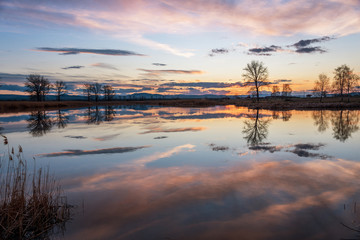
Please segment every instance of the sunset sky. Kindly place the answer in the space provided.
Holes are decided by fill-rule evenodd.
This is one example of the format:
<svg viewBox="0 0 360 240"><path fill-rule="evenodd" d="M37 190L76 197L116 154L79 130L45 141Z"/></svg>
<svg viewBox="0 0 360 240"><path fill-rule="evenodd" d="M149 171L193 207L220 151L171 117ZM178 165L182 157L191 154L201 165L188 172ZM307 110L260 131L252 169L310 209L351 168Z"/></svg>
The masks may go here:
<svg viewBox="0 0 360 240"><path fill-rule="evenodd" d="M360 74L360 0L266 0L253 1L247 0L117 0L30 0L0 0L0 77L1 83L0 94L23 94L25 78L30 74L40 74L45 76L52 82L62 80L66 82L71 94L82 94L82 84L88 82L97 82L114 86L120 95L144 92L164 94L225 94L229 95L246 94L247 90L242 84L243 67L252 60L262 61L268 68L270 81L277 84L290 83L295 93L310 90L321 72L332 78L334 69L345 63Z"/></svg>

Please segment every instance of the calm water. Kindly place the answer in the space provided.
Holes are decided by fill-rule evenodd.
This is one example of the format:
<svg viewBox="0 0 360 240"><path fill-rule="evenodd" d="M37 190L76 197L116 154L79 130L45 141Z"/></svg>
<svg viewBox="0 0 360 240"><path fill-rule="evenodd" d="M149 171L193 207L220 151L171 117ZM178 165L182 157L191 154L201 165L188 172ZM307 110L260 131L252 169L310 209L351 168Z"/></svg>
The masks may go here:
<svg viewBox="0 0 360 240"><path fill-rule="evenodd" d="M47 166L61 182L70 203L77 206L64 234L64 239L270 239L355 239L358 235L343 225L359 229L360 211L355 204L360 200L360 150L359 111L291 111L279 112L241 108L232 106L205 108L166 108L134 106L130 107L85 108L76 110L4 114L0 114L1 134L8 136L10 146L22 145L28 161L35 157L37 166ZM3 146L1 152L6 152L7 147Z"/></svg>

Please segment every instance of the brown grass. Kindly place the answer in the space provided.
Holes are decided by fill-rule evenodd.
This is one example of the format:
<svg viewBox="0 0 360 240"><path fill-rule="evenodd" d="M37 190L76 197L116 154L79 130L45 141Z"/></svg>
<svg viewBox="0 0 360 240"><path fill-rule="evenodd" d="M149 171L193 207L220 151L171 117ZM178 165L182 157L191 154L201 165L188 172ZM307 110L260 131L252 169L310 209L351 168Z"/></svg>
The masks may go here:
<svg viewBox="0 0 360 240"><path fill-rule="evenodd" d="M22 149L20 146L17 152L9 148L8 156L1 159L0 166L0 239L48 239L51 234L64 230L66 221L70 220L70 210L71 206L68 205L65 197L61 196L61 187L49 173L49 168L45 171L41 168L30 175L28 172L27 163L23 158ZM4 141L7 143L6 136Z"/></svg>
<svg viewBox="0 0 360 240"><path fill-rule="evenodd" d="M252 108L270 109L277 110L306 109L360 109L360 97L352 97L349 103L345 99L342 103L339 98L324 98L322 103L320 103L319 98L268 98L260 99L259 104L253 99L177 99L155 100L142 100L120 101L112 101L108 102L104 101L95 102L83 101L60 101L62 102L54 101L39 102L31 101L0 101L0 113L15 112L25 112L35 110L45 110L68 109L94 106L123 105L149 105L158 106L181 107L206 107L222 105L231 105L242 106Z"/></svg>

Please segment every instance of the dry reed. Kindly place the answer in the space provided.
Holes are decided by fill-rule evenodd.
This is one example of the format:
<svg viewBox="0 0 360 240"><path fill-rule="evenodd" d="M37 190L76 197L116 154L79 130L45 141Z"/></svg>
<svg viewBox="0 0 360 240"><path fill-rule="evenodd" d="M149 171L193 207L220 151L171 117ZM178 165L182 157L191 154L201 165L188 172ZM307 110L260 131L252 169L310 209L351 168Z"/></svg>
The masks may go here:
<svg viewBox="0 0 360 240"><path fill-rule="evenodd" d="M53 176L49 174L49 167L44 171L41 167L36 171L34 166L34 174L29 174L26 160L24 160L22 147L20 145L17 152L12 148L8 147L8 153L0 159L0 239L49 239L50 235L65 231L65 224L70 218L70 212L71 206L67 204L67 198L62 196L62 191L60 186ZM4 143L7 143L7 138L4 136Z"/></svg>

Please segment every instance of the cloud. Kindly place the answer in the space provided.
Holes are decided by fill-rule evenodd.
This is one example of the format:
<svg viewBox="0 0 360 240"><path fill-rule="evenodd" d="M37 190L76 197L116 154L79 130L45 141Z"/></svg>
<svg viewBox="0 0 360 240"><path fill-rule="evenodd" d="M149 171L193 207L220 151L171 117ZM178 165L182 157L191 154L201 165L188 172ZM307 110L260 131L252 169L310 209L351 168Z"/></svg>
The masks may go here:
<svg viewBox="0 0 360 240"><path fill-rule="evenodd" d="M323 53L328 52L320 47L306 47L304 48L300 48L295 51L295 52L300 53L313 53L317 52L319 53Z"/></svg>
<svg viewBox="0 0 360 240"><path fill-rule="evenodd" d="M160 139L164 139L169 137L166 136L160 136L152 138L157 140Z"/></svg>
<svg viewBox="0 0 360 240"><path fill-rule="evenodd" d="M297 48L302 48L308 46L313 43L317 43L327 41L334 39L335 39L335 38L327 36L324 36L324 37L312 39L305 40L301 40L296 43L290 46L293 46Z"/></svg>
<svg viewBox="0 0 360 240"><path fill-rule="evenodd" d="M38 51L53 52L57 52L61 55L74 55L83 53L94 54L104 55L119 56L145 56L147 55L139 54L131 51L112 49L92 49L72 48L57 48L41 47L35 49Z"/></svg>
<svg viewBox="0 0 360 240"><path fill-rule="evenodd" d="M292 145L296 148L292 150L289 150L289 152L291 152L299 156L300 157L313 157L311 158L319 157L323 159L330 158L331 158L330 156L322 154L309 152L308 150L318 150L325 145L321 143L317 144L312 144L309 143L305 144L298 144Z"/></svg>
<svg viewBox="0 0 360 240"><path fill-rule="evenodd" d="M65 70L72 69L77 69L84 68L84 66L76 65L74 66L72 66L61 68Z"/></svg>
<svg viewBox="0 0 360 240"><path fill-rule="evenodd" d="M301 40L292 45L288 46L290 47L294 47L296 48L295 52L298 53L313 53L317 52L320 53L324 53L327 51L318 46L314 47L309 46L314 43L318 43L335 39L334 37L324 36L325 37L317 38L313 39Z"/></svg>
<svg viewBox="0 0 360 240"><path fill-rule="evenodd" d="M66 27L77 31L82 29L112 36L124 40L168 52L180 56L190 57L194 54L190 51L178 49L166 44L150 40L143 37L152 34L195 34L218 30L243 34L279 36L310 35L330 35L343 36L360 32L360 15L359 2L355 0L347 1L332 0L314 1L310 0L298 1L294 0L284 1L275 1L259 0L255 7L251 0L235 1L214 0L210 1L206 0L163 1L157 0L152 1L138 0L134 2L112 0L87 2L83 1L69 1L57 0L49 1L35 0L30 2L26 0L19 0L15 2L11 0L2 0L0 4L3 25L11 27L15 24L24 28L34 27L53 28L57 29Z"/></svg>
<svg viewBox="0 0 360 240"><path fill-rule="evenodd" d="M157 90L157 92L161 93L166 92L172 90L173 90L173 88L167 87L159 87Z"/></svg>
<svg viewBox="0 0 360 240"><path fill-rule="evenodd" d="M91 64L91 66L102 68L114 70L118 70L116 67L110 64L104 63L93 63L95 64Z"/></svg>
<svg viewBox="0 0 360 240"><path fill-rule="evenodd" d="M26 87L24 86L15 85L11 84L1 84L0 86L0 90L16 91L25 91L26 89Z"/></svg>
<svg viewBox="0 0 360 240"><path fill-rule="evenodd" d="M68 136L63 136L67 138L80 139L86 139L87 137L82 136L78 136L66 135Z"/></svg>
<svg viewBox="0 0 360 240"><path fill-rule="evenodd" d="M202 131L206 129L205 127L190 127L186 128L173 128L169 129L155 128L149 130L141 133L140 134L158 133L166 133L183 132L187 132L192 131L190 132Z"/></svg>
<svg viewBox="0 0 360 240"><path fill-rule="evenodd" d="M139 239L150 234L155 238L164 238L164 229L180 231L183 239L215 239L245 239L320 239L340 238L352 232L343 232L343 226L339 222L345 220L351 221L353 209L343 209L344 204L353 206L353 200L359 191L359 183L358 174L360 167L358 162L338 159L333 161L321 160L297 162L291 161L277 161L252 162L245 164L236 163L223 167L203 167L185 166L165 167L145 167L135 163L133 167L121 166L105 171L99 171L92 174L65 179L62 183L69 192L87 198L87 214L78 216L77 222L83 224L76 233L69 233L68 239L114 239L118 238ZM178 153L172 149L167 152L162 152L149 159L155 161L162 157L172 156ZM131 226L124 228L124 223L128 223L129 219L133 220ZM99 216L104 216L105 221L99 221ZM183 148L182 152L192 150ZM356 226L357 222L350 225Z"/></svg>
<svg viewBox="0 0 360 240"><path fill-rule="evenodd" d="M232 83L216 82L181 82L183 83L176 82L172 82L170 83L165 83L160 85L163 86L169 86L188 87L192 87L211 88L225 88L237 86L242 87L243 85L243 83L239 82Z"/></svg>
<svg viewBox="0 0 360 240"><path fill-rule="evenodd" d="M150 74L151 75L171 74L202 74L205 72L198 70L165 70L155 70L143 69L139 69L137 70L143 71Z"/></svg>
<svg viewBox="0 0 360 240"><path fill-rule="evenodd" d="M229 147L225 146L219 146L215 144L211 143L213 144L209 144L209 148L210 147L212 151L220 151L224 152L229 150Z"/></svg>
<svg viewBox="0 0 360 240"><path fill-rule="evenodd" d="M124 153L128 152L132 152L141 149L149 147L150 146L142 146L138 147L120 147L103 149L87 150L75 150L71 149L60 152L47 153L39 154L36 156L45 157L50 157L69 156L79 156L86 155L105 154Z"/></svg>
<svg viewBox="0 0 360 240"><path fill-rule="evenodd" d="M221 49L212 49L210 53L209 52L209 56L213 57L214 56L218 54L225 54L229 52L229 50L224 48L219 48Z"/></svg>
<svg viewBox="0 0 360 240"><path fill-rule="evenodd" d="M160 63L152 63L152 65L159 66L166 66L166 64Z"/></svg>
<svg viewBox="0 0 360 240"><path fill-rule="evenodd" d="M258 145L254 146L249 146L249 149L255 151L270 151L268 152L273 153L279 151L284 147L282 146L278 146L262 145Z"/></svg>
<svg viewBox="0 0 360 240"><path fill-rule="evenodd" d="M274 84L284 83L288 83L292 82L292 80L286 79L276 79L278 80L273 80L272 84L273 83Z"/></svg>
<svg viewBox="0 0 360 240"><path fill-rule="evenodd" d="M271 54L269 53L281 51L283 49L279 46L272 45L268 47L258 48L252 48L248 50L250 54L266 56L270 56Z"/></svg>

